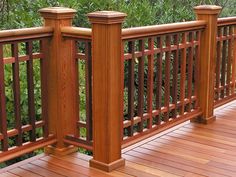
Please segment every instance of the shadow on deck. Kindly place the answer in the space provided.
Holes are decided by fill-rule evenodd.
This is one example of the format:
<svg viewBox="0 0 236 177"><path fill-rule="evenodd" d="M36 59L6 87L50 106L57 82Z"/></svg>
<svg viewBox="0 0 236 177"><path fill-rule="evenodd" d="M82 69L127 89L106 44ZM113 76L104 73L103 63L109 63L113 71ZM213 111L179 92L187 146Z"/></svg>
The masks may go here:
<svg viewBox="0 0 236 177"><path fill-rule="evenodd" d="M194 124L187 122L176 127L140 142L123 150L123 156L126 160L126 166L111 173L106 173L89 167L88 161L92 157L78 153L62 157L51 156L43 154L21 162L0 170L0 176L8 177L23 176L21 177L40 176L54 177L61 176L77 177L84 176L118 176L122 177L129 176L139 176L143 177L152 176L195 176L211 176L215 177L230 176L236 176L236 105L236 101L235 101L216 109L215 113L217 117L217 121L209 125Z"/></svg>

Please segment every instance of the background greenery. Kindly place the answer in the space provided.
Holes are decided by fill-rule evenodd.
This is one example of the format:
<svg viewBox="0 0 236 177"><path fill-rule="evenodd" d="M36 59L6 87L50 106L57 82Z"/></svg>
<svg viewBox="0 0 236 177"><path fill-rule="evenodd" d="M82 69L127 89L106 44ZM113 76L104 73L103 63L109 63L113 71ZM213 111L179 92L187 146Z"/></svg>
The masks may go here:
<svg viewBox="0 0 236 177"><path fill-rule="evenodd" d="M204 4L213 4L220 5L224 8L220 16L231 16L236 14L236 1L234 0L165 0L2 0L0 3L0 17L1 21L0 25L0 29L6 29L27 27L40 26L42 22L38 13L37 12L40 8L52 6L62 6L69 7L73 8L77 10L77 14L73 23L77 26L86 27L90 26L86 16L87 13L99 10L114 10L124 12L128 15L124 24L124 27L138 26L167 23L172 22L192 20L194 19L193 7L197 5Z"/></svg>
<svg viewBox="0 0 236 177"><path fill-rule="evenodd" d="M194 6L202 4L212 4L221 5L223 8L222 12L220 16L236 16L236 0L194 0L196 1L188 0L2 0L0 3L0 29L14 29L19 28L41 26L42 24L42 19L37 11L43 7L58 6L70 7L77 10L77 14L73 22L75 26L86 27L90 27L86 14L90 12L101 10L113 10L127 13L127 18L123 25L124 28L129 27L150 25L176 22L194 20L195 18L193 10ZM7 102L8 126L10 128L14 127L14 107L12 85L13 82L11 65L5 65L5 79ZM27 119L28 113L28 106L27 88L26 63L24 62L20 63L21 92L21 112L23 120L23 124L27 124L29 120ZM35 100L36 107L37 119L39 119L41 114L40 87L39 63L34 63L34 74L36 102ZM6 45L4 48L4 56L6 57L11 56L11 47ZM81 111L83 117L85 113L85 97L81 97L81 102L83 110ZM80 66L80 79L83 80L85 74L83 65ZM21 54L25 54L25 44L19 44ZM25 156L8 162L6 163L9 164L25 158ZM24 141L28 141L28 135L24 135ZM14 145L14 139L10 139L10 145ZM35 51L38 50L38 44L34 44ZM42 130L37 130L37 132L40 136ZM5 164L0 164L0 167L7 165ZM86 89L82 89L84 93ZM29 156L34 154L30 154Z"/></svg>

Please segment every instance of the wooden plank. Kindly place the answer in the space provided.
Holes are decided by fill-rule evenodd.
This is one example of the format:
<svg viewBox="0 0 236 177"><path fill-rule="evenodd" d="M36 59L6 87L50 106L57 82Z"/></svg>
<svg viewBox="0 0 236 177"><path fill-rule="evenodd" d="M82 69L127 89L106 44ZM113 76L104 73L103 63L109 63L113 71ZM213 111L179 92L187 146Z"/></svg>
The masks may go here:
<svg viewBox="0 0 236 177"><path fill-rule="evenodd" d="M222 44L221 41L217 41L217 45L216 60L216 72L215 70L216 76L215 87L217 90L220 86L220 79L221 75L220 77L221 69L221 58L222 60L221 56L222 52L221 48ZM218 37L222 38L222 34L221 29L223 28L219 27L218 28L217 33L218 31ZM215 99L218 100L219 100L219 95L220 97L219 91L216 91L215 95Z"/></svg>
<svg viewBox="0 0 236 177"><path fill-rule="evenodd" d="M174 133L170 133L169 136L178 138L191 141L196 142L202 144L208 145L220 148L228 150L233 150L231 151L235 150L235 147L229 146L230 145L220 144L222 143L212 141L206 138L198 137L200 136L196 137L195 135L195 137L188 135Z"/></svg>
<svg viewBox="0 0 236 177"><path fill-rule="evenodd" d="M48 162L42 160L38 160L36 161L31 162L32 164L37 165L45 169L48 169L49 170L65 176L76 177L83 177L86 175L78 173L73 171L69 169L66 169Z"/></svg>
<svg viewBox="0 0 236 177"><path fill-rule="evenodd" d="M175 154L181 155L181 157L184 153L184 157L189 156L193 157L194 158L198 157L196 158L207 159L209 163L210 160L211 161L222 162L222 163L235 166L236 165L235 160L235 158L231 156L231 158L229 155L225 155L219 156L220 155L211 151L210 152L202 151L203 152L196 150L192 149L185 146L181 147L178 146L174 144L172 146L169 142L168 144L164 143L155 142L151 142L148 144L144 146L150 149L153 148L153 149L155 148L159 150L159 148L165 148L168 152L166 153L169 153L169 150L173 150L174 147L175 151ZM201 147L199 144L199 149L201 149Z"/></svg>
<svg viewBox="0 0 236 177"><path fill-rule="evenodd" d="M18 131L17 137L16 140L16 144L17 146L21 146L22 144L22 124L21 119L20 94L20 84L19 67L18 50L18 44L19 43L15 42L11 45L12 54L15 59L15 63L12 64L13 76L13 83L14 107L15 123L15 127Z"/></svg>
<svg viewBox="0 0 236 177"><path fill-rule="evenodd" d="M213 166L220 169L223 169L230 172L232 171L232 172L236 173L236 168L234 166L227 164L219 162L211 161L208 163L208 165Z"/></svg>
<svg viewBox="0 0 236 177"><path fill-rule="evenodd" d="M145 157L141 154L137 152L132 151L132 152L129 152L129 154L133 153L131 154L133 155L123 154L123 157L128 161L134 162L143 165L148 166L152 168L158 169L162 171L169 172L176 175L183 176L187 175L190 172L170 166L169 165L168 163L165 164L161 162L162 163L158 162L162 160L161 158L161 160L156 158L157 159L151 159L147 157L148 158L142 158Z"/></svg>
<svg viewBox="0 0 236 177"><path fill-rule="evenodd" d="M199 157L200 156L196 157L195 157L186 153L183 154L183 153L177 151L173 151L173 149L167 148L167 146L162 145L163 149L162 148L158 148L157 150L156 146L153 146L149 144L146 144L140 147L151 150L154 149L154 151L158 151L159 152L168 154L183 158L184 159L185 159L196 162L201 164L205 164L210 161L209 160L205 158Z"/></svg>
<svg viewBox="0 0 236 177"><path fill-rule="evenodd" d="M41 176L50 177L48 176L53 177L61 177L64 175L60 175L56 173L49 170L47 170L36 165L30 164L26 164L19 167L25 170L29 171L33 173L35 173Z"/></svg>
<svg viewBox="0 0 236 177"><path fill-rule="evenodd" d="M227 55L227 69L226 78L227 76L226 82L228 86L226 89L226 96L229 96L231 94L234 94L234 90L233 93L229 93L231 92L231 89L230 84L232 80L231 81L232 73L232 67L235 67L233 66L232 65L232 56L233 52L232 48L233 50L232 45L232 39L229 38L227 42L228 42L227 51L228 52ZM228 29L228 35L231 36L232 36L233 32L232 26L229 26Z"/></svg>
<svg viewBox="0 0 236 177"><path fill-rule="evenodd" d="M197 109L198 107L198 88L200 87L199 82L199 71L200 67L199 69L200 65L200 43L201 35L201 31L198 31L196 32L198 44L195 48L195 61L194 66L195 64L194 71L194 95L196 96L197 100L196 100L194 105L194 109Z"/></svg>
<svg viewBox="0 0 236 177"><path fill-rule="evenodd" d="M85 45L85 57L86 62L85 66L86 74L85 80L86 78L86 139L87 141L91 141L93 136L92 135L92 63L91 48L91 44L90 42L86 42Z"/></svg>
<svg viewBox="0 0 236 177"><path fill-rule="evenodd" d="M108 174L107 175L103 173L99 173L98 171L94 171L91 167L91 170L90 168L86 168L77 164L75 164L75 163L62 160L59 159L53 156L48 156L40 159L43 160L47 162L48 163L50 163L60 167L61 168L65 168L65 169L73 171L82 175L91 176L97 177L96 176L100 177L105 176L103 177L108 176L112 176Z"/></svg>
<svg viewBox="0 0 236 177"><path fill-rule="evenodd" d="M37 174L26 170L18 167L18 168L11 169L9 172L17 175L23 177L27 177L25 176L30 177L38 177L42 176Z"/></svg>
<svg viewBox="0 0 236 177"><path fill-rule="evenodd" d="M185 145L195 148L195 147L199 148L197 147L201 146L201 150L204 151L204 150L207 151L212 151L216 152L220 154L225 152L225 150L223 149L212 146L207 145L203 144L201 144L187 140L181 139L174 137L172 137L167 135L165 136L164 136L157 140L154 141L157 142L161 142L163 139L163 141L168 140L166 141L174 142L180 144L184 146Z"/></svg>
<svg viewBox="0 0 236 177"><path fill-rule="evenodd" d="M128 52L132 54L132 59L128 61L128 118L131 122L131 126L128 129L128 134L129 136L133 136L134 130L133 131L134 121L133 117L134 115L134 82L134 72L135 56L135 45L134 41L130 41L128 44Z"/></svg>
<svg viewBox="0 0 236 177"><path fill-rule="evenodd" d="M30 159L26 159L24 160L9 166L5 167L1 169L0 170L0 174L8 171L11 169L13 169L25 164L30 163L32 161L34 161L40 158L45 156L44 152L43 154L42 154L29 158Z"/></svg>
<svg viewBox="0 0 236 177"><path fill-rule="evenodd" d="M176 175L163 171L157 169L151 168L148 166L138 164L133 162L127 161L126 164L127 167L131 167L131 168L145 172L150 174L154 176L170 177L176 177L179 175Z"/></svg>
<svg viewBox="0 0 236 177"><path fill-rule="evenodd" d="M221 71L221 86L223 86L224 87L226 83L226 65L227 49L227 41L225 40L221 43L223 43L222 46L222 56ZM220 97L223 98L225 97L225 89L223 89L220 94ZM223 36L226 36L227 35L227 31L226 27L223 27Z"/></svg>
<svg viewBox="0 0 236 177"><path fill-rule="evenodd" d="M147 126L149 129L152 128L153 120L152 112L153 106L153 90L154 84L153 86L154 68L154 39L153 37L148 40L148 47L151 52L151 55L148 56L148 70L147 87L147 111L149 115L148 124Z"/></svg>
<svg viewBox="0 0 236 177"><path fill-rule="evenodd" d="M128 155L127 153L126 156L127 160L136 162L137 163L146 163L150 164L148 166L155 168L160 168L163 170L169 170L169 172L176 174L180 176L196 175L197 176L205 176L204 171L200 171L201 174L202 172L202 175L198 174L198 170L200 169L197 169L187 163L176 162L174 161L170 158L165 158L153 156L149 154L144 154L141 152L134 151L130 151Z"/></svg>
<svg viewBox="0 0 236 177"><path fill-rule="evenodd" d="M4 71L3 54L3 46L4 45L0 44L0 132L3 136L3 139L1 141L1 150L3 151L7 151L8 149L8 144L7 127L7 121L6 104L5 87Z"/></svg>
<svg viewBox="0 0 236 177"><path fill-rule="evenodd" d="M0 174L0 177L19 177L17 175L10 173L7 172Z"/></svg>
<svg viewBox="0 0 236 177"><path fill-rule="evenodd" d="M151 149L141 148L137 148L133 150L140 153L139 156L140 157L144 156L144 159L146 155L149 159L157 158L158 159L160 163L167 164L170 166L175 167L179 169L186 170L190 172L202 175L217 176L219 177L222 176L222 171L221 173L215 172L218 169L216 168L207 166L207 163L204 164L193 161L189 159L183 158L185 157L184 154L181 156L175 155L175 153L168 153L156 151L155 149L149 150Z"/></svg>
<svg viewBox="0 0 236 177"><path fill-rule="evenodd" d="M193 132L193 130L187 131L185 128L185 131L184 131L180 129L178 130L176 130L175 133L182 134L186 134L186 131L188 135L194 137L198 137L203 139L210 140L214 142L218 142L218 143L227 145L232 146L236 146L236 144L235 139L227 137L216 135L204 132L201 132L197 131Z"/></svg>
<svg viewBox="0 0 236 177"><path fill-rule="evenodd" d="M29 59L27 62L27 82L28 100L28 113L30 121L29 120L31 127L32 125L32 129L30 132L30 141L32 142L36 141L36 127L35 123L36 121L35 106L34 89L34 79L33 62L33 43L34 42L30 41L26 43L26 50L28 57L29 55Z"/></svg>
<svg viewBox="0 0 236 177"><path fill-rule="evenodd" d="M194 50L194 32L190 32L189 35L189 42L191 43L191 47L189 48L188 49L188 64L187 81L187 98L190 100L191 100L192 93L192 89L193 75L193 62L194 52L193 54ZM187 107L187 110L188 112L191 111L192 107L192 102L190 101L189 103Z"/></svg>
<svg viewBox="0 0 236 177"><path fill-rule="evenodd" d="M65 156L61 157L56 157L56 158L61 160L64 161L71 162L71 163L79 165L89 169L89 164L87 160L85 160L78 158L70 156ZM109 175L117 177L120 177L121 175L120 173L114 173L114 171L109 173L104 172L99 170L99 171L96 169L91 169L98 172L96 173L99 174L103 174L104 176ZM121 174L123 175L121 176L125 176L125 174Z"/></svg>
<svg viewBox="0 0 236 177"><path fill-rule="evenodd" d="M142 172L139 168L138 170L131 167L126 166L121 168L120 168L117 170L126 174L128 174L132 176L139 177L151 177L155 176L151 174L143 171Z"/></svg>
<svg viewBox="0 0 236 177"><path fill-rule="evenodd" d="M219 133L227 135L229 134L229 136L234 136L235 138L236 134L236 130L232 127L232 129L229 128L225 126L212 124L207 125L207 126L199 124L193 124L195 125L189 124L191 125L187 125L184 127L194 128L192 127L203 129L205 132L205 130L208 131L216 132L215 130L217 129L218 130L217 133ZM199 131L201 131L200 129Z"/></svg>
<svg viewBox="0 0 236 177"><path fill-rule="evenodd" d="M172 110L172 117L175 118L177 117L177 109L178 109L177 105L178 97L177 98L178 92L178 82L179 82L178 80L179 66L180 68L179 63L179 34L175 34L177 35L174 35L174 45L178 46L177 47L177 50L174 51L173 56L173 76L172 83L173 81L172 88L172 95L171 95L173 100L172 102L175 106L176 104L176 108Z"/></svg>
<svg viewBox="0 0 236 177"><path fill-rule="evenodd" d="M157 123L155 124L160 125L162 120L161 119L161 115L162 99L162 68L163 70L162 65L163 49L163 38L164 37L160 36L158 37L157 38L157 47L159 48L160 52L161 53L157 54L157 58L156 61L157 59L156 72L156 86L157 84L156 89L156 108L159 112L159 113L156 117L157 121L156 121Z"/></svg>
<svg viewBox="0 0 236 177"><path fill-rule="evenodd" d="M180 67L181 65L181 72L180 70L181 74L180 87L180 100L181 104L180 115L183 115L185 111L185 106L184 102L185 96L185 89L186 85L185 87L186 77L186 59L187 51L186 47L184 47L181 51L181 62ZM186 45L187 38L187 34L185 33L183 33L182 36L182 42L185 46Z"/></svg>
<svg viewBox="0 0 236 177"><path fill-rule="evenodd" d="M169 113L170 97L170 63L171 57L170 59L171 54L170 51L171 53L170 47L171 49L171 36L169 35L167 35L165 40L166 44L166 48L168 48L168 50L165 54L165 66L164 77L165 75L164 80L164 91L165 89L164 94L165 92L164 97L164 106L167 110L164 114L164 121L167 122L169 121Z"/></svg>
<svg viewBox="0 0 236 177"><path fill-rule="evenodd" d="M46 138L47 138L49 134L48 123L49 118L48 117L48 103L47 86L47 68L48 62L46 56L48 56L49 52L48 45L49 45L49 41L48 39L44 39L40 41L40 52L44 54L44 57L40 59L40 72L41 90L41 104L42 116L41 114L42 119L45 123L43 127L43 137Z"/></svg>
<svg viewBox="0 0 236 177"><path fill-rule="evenodd" d="M231 141L231 139L234 143L236 140L235 141L236 131L232 131L227 129L225 129L229 131L227 132L223 132L220 130L216 132L214 128L214 130L210 129L192 126L185 126L187 127L183 127L179 130L188 131L186 132L190 131L194 133L196 132L196 134L208 134L209 136L214 135L212 136L216 135L220 136L217 138L221 139L226 140L224 139L230 138L232 138L228 140Z"/></svg>
<svg viewBox="0 0 236 177"><path fill-rule="evenodd" d="M138 115L141 119L141 120L138 124L138 132L142 132L143 130L144 118L143 120L144 106L144 62L145 58L144 54L145 46L145 42L142 38L142 40L139 40L139 51L143 52L142 53L142 56L138 58L138 96L137 117Z"/></svg>
<svg viewBox="0 0 236 177"><path fill-rule="evenodd" d="M145 139L134 144L129 146L122 150L122 153L124 153L131 150L144 144L150 141L156 140L155 139L160 137L179 128L184 125L189 124L189 122L185 122L183 123L182 123L166 130L155 134L153 136L146 138Z"/></svg>
<svg viewBox="0 0 236 177"><path fill-rule="evenodd" d="M232 45L233 45L232 64L232 83L233 87L231 89L231 93L235 93L235 86L236 88L235 82L236 70L235 65L236 67L236 40L234 37L233 41ZM234 25L233 30L233 34L235 37L236 33L236 28Z"/></svg>

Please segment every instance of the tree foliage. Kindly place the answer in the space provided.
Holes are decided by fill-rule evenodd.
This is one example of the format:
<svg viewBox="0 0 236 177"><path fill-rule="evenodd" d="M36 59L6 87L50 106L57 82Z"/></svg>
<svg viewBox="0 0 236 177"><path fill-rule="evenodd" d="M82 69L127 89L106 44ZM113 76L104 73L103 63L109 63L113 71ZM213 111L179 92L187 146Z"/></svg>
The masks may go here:
<svg viewBox="0 0 236 177"><path fill-rule="evenodd" d="M91 1L85 0L39 0L2 0L0 3L0 8L1 12L0 17L1 20L0 29L4 29L17 28L39 26L42 24L41 18L37 12L40 8L52 6L61 6L70 7L76 9L77 13L73 23L77 26L87 27L91 26L86 16L87 13L95 11L104 10L114 10L124 12L128 15L124 24L124 27L140 26L147 25L160 24L181 21L193 20L195 18L194 16L193 7L202 4L214 4L222 6L223 8L221 16L232 16L236 14L236 0L194 0L196 1L188 0L157 0L159 1L153 0L89 0Z"/></svg>

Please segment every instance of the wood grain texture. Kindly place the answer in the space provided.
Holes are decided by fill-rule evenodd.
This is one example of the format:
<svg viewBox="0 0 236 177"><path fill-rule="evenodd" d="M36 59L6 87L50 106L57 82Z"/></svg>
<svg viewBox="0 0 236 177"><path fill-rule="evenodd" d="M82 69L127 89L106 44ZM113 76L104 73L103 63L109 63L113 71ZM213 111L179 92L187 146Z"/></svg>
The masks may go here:
<svg viewBox="0 0 236 177"><path fill-rule="evenodd" d="M121 105L122 95L120 94L122 84L121 75L121 48L122 44L121 37L121 25L126 15L117 12L117 16L114 16L113 12L99 12L97 13L92 13L88 15L89 19L92 24L92 71L93 75L92 84L93 106L92 104L93 116L93 158L90 162L90 165L96 168L102 169L106 171L110 171L114 168L124 165L124 161L121 157L121 121L122 116L121 111Z"/></svg>
<svg viewBox="0 0 236 177"><path fill-rule="evenodd" d="M62 8L56 9L52 8L52 10L48 9L41 9L40 12L45 21L44 26L48 27L52 27L54 30L54 34L52 40L48 44L48 55L44 58L47 60L46 67L44 71L47 73L46 86L47 87L45 91L47 95L47 115L49 119L49 133L55 134L58 140L56 146L57 148L61 149L66 147L63 140L66 134L76 134L76 125L78 114L78 107L76 91L77 87L76 85L77 81L76 62L74 55L73 44L73 40L66 40L62 38L61 27L66 26L71 26L73 16L74 18L75 11L71 9L66 8L66 10Z"/></svg>
<svg viewBox="0 0 236 177"><path fill-rule="evenodd" d="M66 176L70 177L85 176L96 176L100 177L107 176L121 177L138 176L136 177L175 176L200 177L205 176L223 177L228 176L236 177L236 151L235 153L236 143L235 139L236 131L236 118L235 120L236 101L235 101L216 109L215 113L217 117L217 121L207 125L199 124L193 124L188 122L178 126L170 131L163 132L163 133L144 140L123 150L122 157L126 159L126 166L117 169L109 173L89 167L89 161L92 157L84 154L76 153L64 156L44 155L37 156L1 170L0 171L0 176L7 177L24 176L25 174L35 176ZM224 121L224 126L220 123Z"/></svg>
<svg viewBox="0 0 236 177"><path fill-rule="evenodd" d="M203 123L207 123L212 122L215 118L213 114L214 104L214 87L215 65L216 48L211 46L216 46L216 40L217 22L217 18L219 13L221 9L221 7L217 6L211 6L204 5L202 6L198 6L194 8L194 10L197 16L197 20L204 20L207 22L207 26L205 29L201 34L200 54L199 83L198 91L199 105L203 112L201 119L197 120Z"/></svg>

